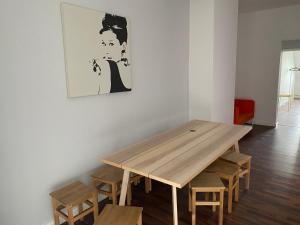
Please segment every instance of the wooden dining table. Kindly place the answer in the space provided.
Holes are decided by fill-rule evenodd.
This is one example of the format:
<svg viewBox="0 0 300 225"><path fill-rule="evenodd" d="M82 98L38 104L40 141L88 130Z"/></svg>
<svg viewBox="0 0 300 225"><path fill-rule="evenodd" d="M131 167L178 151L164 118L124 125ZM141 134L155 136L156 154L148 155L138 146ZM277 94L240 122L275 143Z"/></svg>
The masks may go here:
<svg viewBox="0 0 300 225"><path fill-rule="evenodd" d="M177 200L177 188L182 188L217 159L232 147L234 147L235 151L239 151L238 141L243 137L252 129L250 126L235 125L197 120L193 120L178 127L174 128L153 136L149 138L120 150L113 154L102 159L103 163L122 168L124 172L119 205L124 206L125 202L130 173L135 173L146 177L172 186L173 224L178 225Z"/></svg>

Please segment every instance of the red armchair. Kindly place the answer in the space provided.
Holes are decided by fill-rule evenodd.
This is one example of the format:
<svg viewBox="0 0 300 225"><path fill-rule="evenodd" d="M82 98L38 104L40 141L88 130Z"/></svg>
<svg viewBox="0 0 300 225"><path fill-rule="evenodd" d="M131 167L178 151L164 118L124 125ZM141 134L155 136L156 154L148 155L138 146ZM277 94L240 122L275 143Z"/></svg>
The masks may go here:
<svg viewBox="0 0 300 225"><path fill-rule="evenodd" d="M245 99L235 99L234 112L234 124L244 124L254 119L255 109L255 103L253 100Z"/></svg>

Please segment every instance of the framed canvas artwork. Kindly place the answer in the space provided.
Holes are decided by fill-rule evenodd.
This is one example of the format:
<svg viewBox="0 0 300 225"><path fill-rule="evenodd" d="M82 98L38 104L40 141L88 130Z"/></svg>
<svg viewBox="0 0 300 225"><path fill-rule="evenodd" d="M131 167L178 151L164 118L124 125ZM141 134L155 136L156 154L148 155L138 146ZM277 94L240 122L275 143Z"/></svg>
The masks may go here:
<svg viewBox="0 0 300 225"><path fill-rule="evenodd" d="M131 91L131 76L130 39L130 29L128 21L125 17L115 15L81 7L63 2L61 6L63 29L64 44L66 67L68 97L74 97Z"/></svg>

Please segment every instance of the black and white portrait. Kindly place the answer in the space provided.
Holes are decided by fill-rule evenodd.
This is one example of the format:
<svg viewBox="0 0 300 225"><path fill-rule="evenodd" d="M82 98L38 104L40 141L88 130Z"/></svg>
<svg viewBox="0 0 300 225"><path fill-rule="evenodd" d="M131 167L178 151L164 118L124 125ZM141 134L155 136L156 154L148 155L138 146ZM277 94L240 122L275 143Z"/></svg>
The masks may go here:
<svg viewBox="0 0 300 225"><path fill-rule="evenodd" d="M131 69L130 46L130 30L128 20L124 17L112 14L102 12L64 3L62 6L63 29L68 90L68 96L73 97L131 91Z"/></svg>

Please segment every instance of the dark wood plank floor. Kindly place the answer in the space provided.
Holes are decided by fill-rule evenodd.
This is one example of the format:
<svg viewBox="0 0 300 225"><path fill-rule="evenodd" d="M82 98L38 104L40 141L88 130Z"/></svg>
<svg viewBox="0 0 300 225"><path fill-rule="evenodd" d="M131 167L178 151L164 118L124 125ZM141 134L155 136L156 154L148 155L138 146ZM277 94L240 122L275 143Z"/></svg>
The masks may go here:
<svg viewBox="0 0 300 225"><path fill-rule="evenodd" d="M253 155L252 167L251 186L250 191L240 190L240 202L234 205L233 212L230 216L225 211L224 220L224 224L231 225L300 225L300 152L299 148L300 140L300 128L294 127L280 126L276 129L260 126L256 126L253 131L244 138L240 144L241 152ZM133 188L133 205L141 206L144 208L143 215L143 225L172 225L172 214L171 187L154 181L153 187L153 191L148 195L143 192L143 183ZM188 211L187 199L188 201L187 189L178 190L178 199L179 225L191 225L191 216ZM217 214L213 214L210 208L206 207L197 207L197 224L201 225L212 224L217 224ZM86 223L91 224L91 220L87 218ZM244 187L242 182L241 187Z"/></svg>

